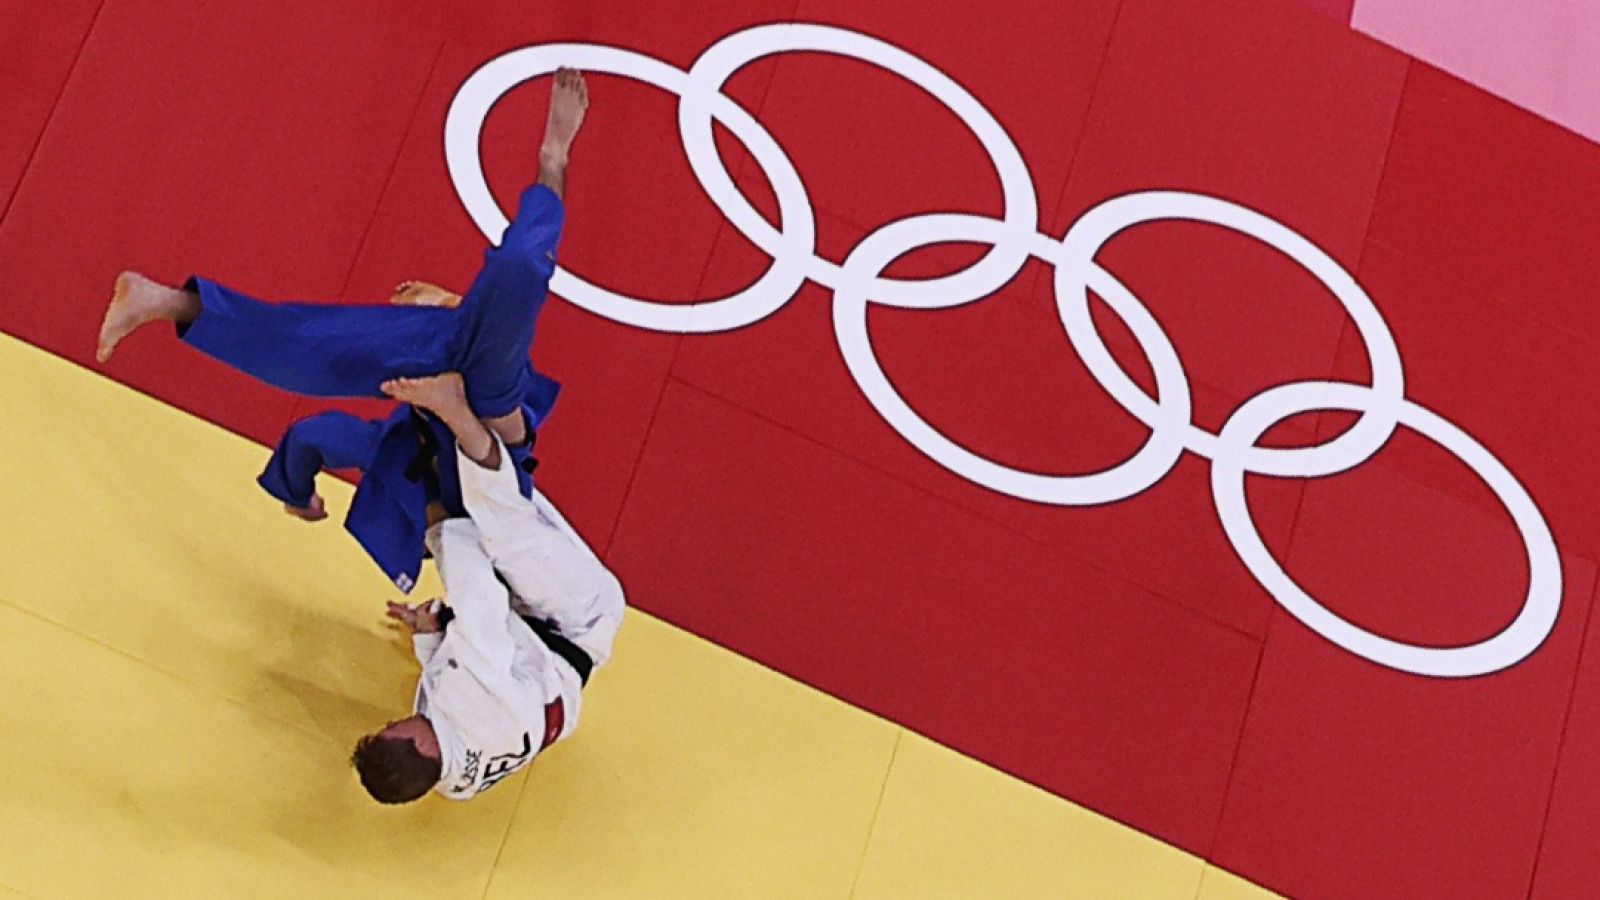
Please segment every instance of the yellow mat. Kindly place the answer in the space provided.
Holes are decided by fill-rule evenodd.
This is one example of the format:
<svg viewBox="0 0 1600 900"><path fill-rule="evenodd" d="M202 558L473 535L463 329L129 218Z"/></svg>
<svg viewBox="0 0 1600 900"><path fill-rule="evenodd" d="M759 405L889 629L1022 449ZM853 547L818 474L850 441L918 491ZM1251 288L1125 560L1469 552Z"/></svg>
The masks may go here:
<svg viewBox="0 0 1600 900"><path fill-rule="evenodd" d="M357 736L407 712L417 670L405 642L382 623L383 601L395 593L337 524L350 498L347 485L324 479L333 520L313 526L288 519L253 483L266 449L0 334L0 493L7 519L0 542L0 779L0 898L559 898L1095 898L1246 900L1271 896L1176 849L1025 784L640 613L631 610L612 664L595 677L579 732L497 790L464 805L432 797L407 807L381 807L364 796L345 760ZM632 598L648 597L649 585L627 584Z"/></svg>

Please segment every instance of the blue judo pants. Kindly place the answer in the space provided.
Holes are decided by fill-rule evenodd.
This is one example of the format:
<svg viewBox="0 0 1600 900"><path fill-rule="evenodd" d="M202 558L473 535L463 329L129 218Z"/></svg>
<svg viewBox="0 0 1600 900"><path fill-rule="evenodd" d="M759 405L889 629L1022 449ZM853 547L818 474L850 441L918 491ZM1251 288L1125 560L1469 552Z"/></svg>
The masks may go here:
<svg viewBox="0 0 1600 900"><path fill-rule="evenodd" d="M452 309L386 306L343 306L308 303L267 303L196 276L184 286L199 295L203 313L179 334L193 348L275 387L312 397L383 397L378 385L392 378L428 376L451 370L463 373L470 406L482 418L498 417L523 409L530 429L537 428L553 404L560 385L533 370L529 358L537 318L546 299L564 219L562 203L551 189L538 184L522 192L518 212L498 246L485 251L485 262L459 307ZM369 468L385 436L413 412L402 408L387 421L370 422L342 413L325 413L297 422L286 434L260 482L282 501L303 507L311 501L316 473L323 468ZM454 441L432 418L408 423L446 448ZM459 488L453 476L441 486L447 507L459 507ZM454 454L438 453L441 475L454 476Z"/></svg>

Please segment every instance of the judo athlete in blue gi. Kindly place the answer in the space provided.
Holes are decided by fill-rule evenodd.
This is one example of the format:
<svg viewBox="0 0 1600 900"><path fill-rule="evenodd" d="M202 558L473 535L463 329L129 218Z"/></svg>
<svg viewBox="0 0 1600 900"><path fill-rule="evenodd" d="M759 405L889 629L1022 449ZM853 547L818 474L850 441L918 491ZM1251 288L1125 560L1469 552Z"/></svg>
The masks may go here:
<svg viewBox="0 0 1600 900"><path fill-rule="evenodd" d="M529 356L537 319L545 300L564 220L562 200L568 156L587 109L587 87L580 73L566 68L556 72L537 182L521 195L518 211L498 245L487 250L482 268L464 298L418 281L401 284L388 306L346 306L306 303L266 303L204 278L192 277L178 290L128 271L119 277L99 335L98 360L108 361L118 343L141 325L171 321L186 344L280 389L314 397L382 397L385 381L456 371L463 376L471 409L507 446L525 497L531 493L533 435L554 404L560 385L533 369ZM345 525L402 591L410 592L420 572L430 507L447 516L465 515L451 434L438 420L407 404L379 422L330 411L294 423L282 438L259 483L294 515L311 521L327 517L313 480L322 468L356 468L364 472Z"/></svg>

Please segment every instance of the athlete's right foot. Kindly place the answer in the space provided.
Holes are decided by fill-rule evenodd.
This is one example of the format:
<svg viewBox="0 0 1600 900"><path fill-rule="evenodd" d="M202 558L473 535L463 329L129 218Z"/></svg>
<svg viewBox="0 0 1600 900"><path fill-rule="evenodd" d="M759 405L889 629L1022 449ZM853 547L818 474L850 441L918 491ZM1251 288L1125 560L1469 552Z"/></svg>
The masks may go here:
<svg viewBox="0 0 1600 900"><path fill-rule="evenodd" d="M155 282L137 273L129 271L120 274L116 280L112 296L99 331L96 359L100 363L107 362L122 339L141 326L160 319L170 319L173 314L173 293L182 296L180 292Z"/></svg>
<svg viewBox="0 0 1600 900"><path fill-rule="evenodd" d="M284 511L290 515L308 522L316 522L329 518L324 502L320 495L314 494L307 507L299 507L284 503Z"/></svg>
<svg viewBox="0 0 1600 900"><path fill-rule="evenodd" d="M589 102L586 83L582 73L574 69L564 67L557 70L551 96L551 103L541 153L541 159L565 164L572 144L583 122Z"/></svg>

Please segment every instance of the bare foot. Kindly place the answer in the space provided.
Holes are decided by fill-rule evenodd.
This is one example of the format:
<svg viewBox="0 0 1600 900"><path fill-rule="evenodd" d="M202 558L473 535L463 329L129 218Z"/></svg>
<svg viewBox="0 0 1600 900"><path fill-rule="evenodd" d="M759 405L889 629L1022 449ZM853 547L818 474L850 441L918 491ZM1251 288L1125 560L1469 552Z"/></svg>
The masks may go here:
<svg viewBox="0 0 1600 900"><path fill-rule="evenodd" d="M150 322L164 319L175 321L186 310L186 295L182 292L157 283L136 272L124 271L116 280L112 296L99 332L96 358L99 363L105 363L110 359L118 343L134 330Z"/></svg>
<svg viewBox="0 0 1600 900"><path fill-rule="evenodd" d="M329 518L324 502L320 495L314 494L307 507L298 507L285 503L284 511L290 515L308 522L316 522Z"/></svg>
<svg viewBox="0 0 1600 900"><path fill-rule="evenodd" d="M384 382L379 388L387 395L399 401L412 404L448 420L452 414L464 411L470 413L466 397L464 379L459 373L452 372L424 378L401 378Z"/></svg>
<svg viewBox="0 0 1600 900"><path fill-rule="evenodd" d="M582 73L574 69L564 67L557 70L552 91L550 108L540 157L565 164L572 144L583 122L589 102L586 83Z"/></svg>
<svg viewBox="0 0 1600 900"><path fill-rule="evenodd" d="M462 301L462 297L439 286L420 281L406 281L397 286L390 300L391 305L445 308L457 308Z"/></svg>

